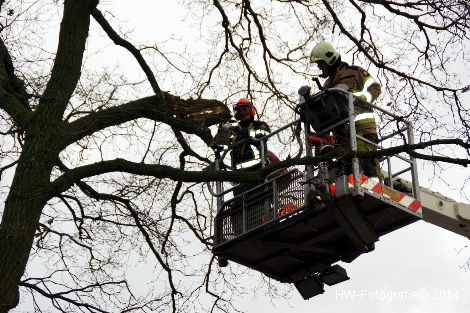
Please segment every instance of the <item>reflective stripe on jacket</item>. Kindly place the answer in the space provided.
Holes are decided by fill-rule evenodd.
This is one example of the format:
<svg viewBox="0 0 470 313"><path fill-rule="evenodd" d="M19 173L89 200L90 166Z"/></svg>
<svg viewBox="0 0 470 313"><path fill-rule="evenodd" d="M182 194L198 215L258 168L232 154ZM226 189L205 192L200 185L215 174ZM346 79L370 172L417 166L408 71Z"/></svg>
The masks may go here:
<svg viewBox="0 0 470 313"><path fill-rule="evenodd" d="M340 84L348 86L350 92L351 92L358 97L371 103L377 99L381 92L381 87L366 70L357 66L351 66L344 62L340 62L332 71L332 72L324 85L325 88L330 88ZM360 108L361 113L356 116L355 120L356 130L358 134L377 133L375 120L372 108L364 106Z"/></svg>
<svg viewBox="0 0 470 313"><path fill-rule="evenodd" d="M356 132L360 135L368 133L377 133L376 126L376 122L374 117L374 113L370 112L365 112L367 113L362 113L357 115L355 119L355 122Z"/></svg>
<svg viewBox="0 0 470 313"><path fill-rule="evenodd" d="M344 84L350 88L348 90L359 97L364 96L364 99L371 103L377 99L381 92L380 84L376 82L368 72L362 68L357 66L351 66L344 62L340 62L330 75L324 85L325 88L330 88L340 84Z"/></svg>
<svg viewBox="0 0 470 313"><path fill-rule="evenodd" d="M261 143L251 144L249 142L245 142L234 148L231 153L232 165L237 169L247 169L259 165L261 162ZM254 121L246 125L239 125L234 132L231 141L234 144L250 137L258 139L267 135L270 131L269 126L264 122L258 121ZM265 146L265 153L267 150Z"/></svg>

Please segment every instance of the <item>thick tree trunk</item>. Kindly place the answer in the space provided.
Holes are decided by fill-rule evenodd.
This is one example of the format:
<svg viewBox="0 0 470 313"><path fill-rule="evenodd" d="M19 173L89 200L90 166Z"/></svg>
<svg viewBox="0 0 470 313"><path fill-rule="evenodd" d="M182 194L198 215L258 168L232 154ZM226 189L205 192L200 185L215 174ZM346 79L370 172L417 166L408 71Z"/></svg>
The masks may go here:
<svg viewBox="0 0 470 313"><path fill-rule="evenodd" d="M27 121L19 115L12 116L25 130L25 142L5 206L0 227L0 313L6 312L17 305L19 300L18 284L24 272L42 211L50 196L47 192L52 169L57 160L59 153L66 145L63 141L63 135L66 130L62 118L71 96L80 76L80 72L90 21L90 12L98 5L98 0L64 0L64 12L59 35L59 42L56 57L50 79L42 96L35 112L29 116ZM8 112L17 112L10 104ZM12 69L0 76L7 77Z"/></svg>
<svg viewBox="0 0 470 313"><path fill-rule="evenodd" d="M38 136L27 137L22 155L19 161L9 194L6 200L0 230L0 312L6 312L17 305L19 300L18 285L25 269L41 214L43 208L47 201L43 191L49 183L49 179L53 165L58 153L51 147L52 139L38 132Z"/></svg>

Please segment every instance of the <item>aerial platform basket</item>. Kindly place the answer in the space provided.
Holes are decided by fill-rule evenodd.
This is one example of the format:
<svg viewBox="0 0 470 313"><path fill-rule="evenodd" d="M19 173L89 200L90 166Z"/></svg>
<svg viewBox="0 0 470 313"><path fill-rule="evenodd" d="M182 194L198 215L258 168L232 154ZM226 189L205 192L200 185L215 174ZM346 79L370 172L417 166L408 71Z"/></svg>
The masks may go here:
<svg viewBox="0 0 470 313"><path fill-rule="evenodd" d="M282 282L293 283L297 286L308 280L319 284L323 282L331 285L348 279L345 272L331 274L332 269L339 270L334 264L339 261L349 262L363 253L373 250L374 244L380 236L419 220L420 208L413 198L393 190L378 183L383 190L378 190L377 183L365 181L360 188L364 195L359 198L353 195L353 188L344 176L337 179L337 196L327 202L314 198L304 202L304 173L294 170L275 178L225 203L216 218L214 254L221 259L231 260L261 272L267 276ZM300 292L307 299L314 295ZM308 289L314 292L309 284ZM371 190L374 186L376 191Z"/></svg>
<svg viewBox="0 0 470 313"><path fill-rule="evenodd" d="M323 284L333 285L349 279L344 269L338 265L339 261L350 262L362 254L373 250L380 236L410 224L422 218L422 212L415 159L396 155L400 162L408 163L408 167L392 174L391 157L383 159L387 165L386 185L375 178L368 178L360 174L360 166L358 158L352 158L352 175L324 179L324 171L329 164L306 165L305 172L295 169L278 173L264 182L238 196L225 200L224 196L234 189L223 190L223 183L216 183L216 191L209 189L217 200L217 212L214 223L214 241L213 252L218 258L219 266L226 266L228 261L233 261L258 271L281 282L293 283L305 299L323 293ZM356 134L354 118L362 109L355 107L356 101L352 94L340 89L331 89L311 97L299 91L301 98L299 106L304 125L306 156L313 156L313 146L310 142L311 127L318 133L326 134L332 129L342 125L349 130L350 146L353 151L357 151L357 140L362 140L381 149L382 145L370 141ZM383 141L394 136L406 136L409 143L413 143L412 127L410 123L373 105L367 104L406 125L382 138ZM396 176L409 171L412 183L406 194L392 188ZM252 142L260 141L261 160L264 160L265 142L274 135L297 123L295 121L260 139L251 138ZM228 147L223 154L219 153L214 164L216 171L224 167L223 158L232 147Z"/></svg>

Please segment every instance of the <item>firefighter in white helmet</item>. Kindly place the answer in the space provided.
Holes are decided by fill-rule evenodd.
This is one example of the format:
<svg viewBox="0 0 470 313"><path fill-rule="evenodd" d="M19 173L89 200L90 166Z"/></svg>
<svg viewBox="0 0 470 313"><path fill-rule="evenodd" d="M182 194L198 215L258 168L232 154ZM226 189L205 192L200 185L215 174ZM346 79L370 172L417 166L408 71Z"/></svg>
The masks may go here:
<svg viewBox="0 0 470 313"><path fill-rule="evenodd" d="M320 77L327 78L322 88L329 88L342 86L346 86L348 90L360 99L371 103L377 99L381 92L381 87L366 70L360 67L350 65L342 61L340 55L337 51L330 43L323 41L315 45L310 54L310 63L315 63L322 72ZM372 108L368 106L361 105L362 111L356 116L355 125L357 134L373 142L378 143L377 128ZM380 175L380 170L377 159L373 158L359 160L365 175L371 177L376 177ZM358 151L375 151L376 147L358 139L357 144ZM349 140L347 137L347 132L343 131L338 133L339 137L339 144L349 145ZM341 132L343 136L341 139Z"/></svg>

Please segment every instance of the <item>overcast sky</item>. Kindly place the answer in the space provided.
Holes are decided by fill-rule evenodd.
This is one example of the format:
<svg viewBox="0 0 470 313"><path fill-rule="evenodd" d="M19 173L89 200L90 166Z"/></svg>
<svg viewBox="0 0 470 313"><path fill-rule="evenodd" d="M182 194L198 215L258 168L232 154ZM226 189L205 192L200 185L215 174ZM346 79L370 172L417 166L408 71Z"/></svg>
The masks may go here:
<svg viewBox="0 0 470 313"><path fill-rule="evenodd" d="M382 313L395 312L407 313L422 312L436 313L451 312L467 312L470 307L470 273L464 271L461 267L470 255L470 248L464 249L458 256L457 251L469 244L468 239L424 222L418 222L384 237L377 243L375 251L361 256L350 264L342 264L347 270L351 280L332 287L326 286L325 293L306 301L293 289L289 301L277 300L272 304L270 298L264 295L262 290L255 290L253 295L239 300L240 307L248 312L320 312L324 313L335 312L378 312ZM169 35L159 30L168 29L183 38L195 38L200 35L198 28L188 28L188 23L182 20L187 14L166 0L164 7L151 1L145 1L137 8L128 1L121 1L123 6L107 7L115 14L128 23L127 27L132 28L138 40L160 40ZM470 170L466 169L462 172L448 173L448 178L454 180L456 189L470 174ZM439 190L442 186L435 182L431 187L435 190L461 201L459 190ZM421 173L423 185L430 186L426 176ZM247 288L256 286L256 282L247 282ZM156 32L148 32L149 27ZM167 25L162 28L157 25Z"/></svg>
<svg viewBox="0 0 470 313"><path fill-rule="evenodd" d="M469 243L467 239L423 222L419 222L381 238L374 252L363 255L350 264L343 265L352 279L333 287L326 287L324 294L307 301L303 300L296 290L292 289L292 298L287 301L276 301L274 306L268 296L262 296L262 291L257 291L253 297L247 297L239 301L242 308L250 312L379 312L383 313L392 312L410 313L415 312L466 312L470 306L470 273L464 271L460 267L470 255L470 249L466 249L458 256L457 251ZM187 24L180 22L185 15L181 10L166 10L154 4L156 9L145 10L128 7L116 8L116 12L135 26L133 30L141 36L151 39L153 34L157 36L166 36L161 32L150 33L142 30L149 26L149 21L172 25L171 30L183 37L182 27L187 37L197 37L199 29L194 29L194 35L188 34ZM457 191L436 190L442 193L461 199ZM153 30L161 28L152 26ZM423 177L423 184L427 180ZM138 20L134 16L139 16Z"/></svg>
<svg viewBox="0 0 470 313"><path fill-rule="evenodd" d="M381 238L372 253L362 255L351 264L341 264L346 268L351 279L336 286L330 287L326 286L324 294L305 301L294 288L289 299L272 301L269 297L263 294L263 290L258 290L237 302L241 309L248 312L320 312L324 313L335 312L378 312L382 313L393 312L407 313L422 312L434 313L453 312L468 312L470 305L470 273L465 271L462 267L470 256L470 248L463 248L470 243L468 239L423 222L418 222ZM164 40L170 30L183 38L187 36L197 37L200 29L194 29L195 34L187 33L192 30L182 20L186 14L175 6L175 1L121 1L103 1L102 11L108 10L126 23L126 28L134 30L130 40L156 42ZM430 187L459 201L464 201L457 188L470 173L468 169L458 169L449 173L442 179L454 182L454 191L436 182ZM423 184L429 186L429 181L425 173L420 173ZM20 306L12 312L29 312L28 308ZM116 49L116 59L120 59L124 52L120 49ZM257 282L246 280L247 288L255 286ZM134 70L138 70L135 64L131 64Z"/></svg>

